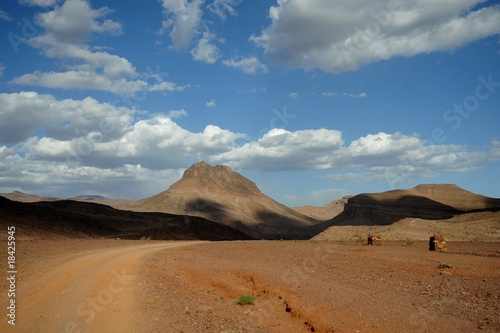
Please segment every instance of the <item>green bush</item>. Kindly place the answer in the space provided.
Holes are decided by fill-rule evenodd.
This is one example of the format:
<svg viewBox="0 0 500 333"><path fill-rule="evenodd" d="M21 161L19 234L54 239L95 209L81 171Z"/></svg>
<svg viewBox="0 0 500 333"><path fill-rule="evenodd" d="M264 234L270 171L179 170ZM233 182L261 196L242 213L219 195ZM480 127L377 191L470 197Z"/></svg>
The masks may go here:
<svg viewBox="0 0 500 333"><path fill-rule="evenodd" d="M240 295L237 301L237 304L242 305L253 305L255 302L255 297L250 295L243 294L241 295Z"/></svg>
<svg viewBox="0 0 500 333"><path fill-rule="evenodd" d="M453 265L452 265L448 263L439 263L438 268L441 269L453 268Z"/></svg>

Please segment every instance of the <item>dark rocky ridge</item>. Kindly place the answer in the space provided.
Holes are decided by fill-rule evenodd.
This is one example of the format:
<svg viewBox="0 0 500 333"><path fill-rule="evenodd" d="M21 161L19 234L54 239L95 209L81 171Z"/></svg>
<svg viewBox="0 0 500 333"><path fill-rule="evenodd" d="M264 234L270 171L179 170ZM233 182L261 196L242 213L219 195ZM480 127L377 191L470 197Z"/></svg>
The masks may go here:
<svg viewBox="0 0 500 333"><path fill-rule="evenodd" d="M363 193L350 198L345 206L344 211L331 221L332 225L363 225L367 224L380 225L388 225L405 218L417 218L431 220L444 220L466 212L495 211L500 210L500 199L491 198L469 192L451 184L422 184L410 189L402 190L396 190L380 193Z"/></svg>
<svg viewBox="0 0 500 333"><path fill-rule="evenodd" d="M12 201L0 195L0 225L4 230L11 225L16 226L16 236L46 237L61 236L73 238L84 237L100 238L107 237L118 237L124 239L139 239L143 237L150 237L155 240L224 240L250 239L252 238L226 226L218 224L200 217L182 216L160 213L142 213L118 210L105 205L67 200L48 202L23 203Z"/></svg>

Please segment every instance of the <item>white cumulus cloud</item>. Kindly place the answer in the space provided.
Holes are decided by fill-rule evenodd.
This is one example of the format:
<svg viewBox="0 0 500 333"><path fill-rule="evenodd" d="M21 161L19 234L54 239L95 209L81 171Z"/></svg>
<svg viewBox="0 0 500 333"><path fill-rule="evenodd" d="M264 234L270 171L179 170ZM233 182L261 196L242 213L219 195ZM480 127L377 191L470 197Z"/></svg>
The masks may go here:
<svg viewBox="0 0 500 333"><path fill-rule="evenodd" d="M180 118L178 117L186 116L188 115L187 111L183 109L179 109L181 110L172 110L168 113L167 117L171 119Z"/></svg>
<svg viewBox="0 0 500 333"><path fill-rule="evenodd" d="M161 3L164 10L164 14L167 19L162 22L162 27L158 32L161 36L168 30L173 43L173 48L177 51L179 51L187 48L196 34L198 34L199 27L201 23L202 13L201 7L203 4L203 0L194 0L190 1L186 0L160 0Z"/></svg>
<svg viewBox="0 0 500 333"><path fill-rule="evenodd" d="M90 97L80 100L67 99L63 100L57 100L51 95L41 95L32 91L8 94L0 93L0 102L3 106L0 110L0 143L6 144L13 143L20 143L29 138L34 131L46 127L45 136L59 140L71 139L93 131L98 131L105 133L107 137L111 138L123 135L124 131L131 123L134 110L123 108L118 108L106 103L101 103Z"/></svg>
<svg viewBox="0 0 500 333"><path fill-rule="evenodd" d="M190 51L191 55L194 60L204 62L210 64L214 63L221 57L220 50L213 42L215 38L214 34L205 31L202 38L198 41L197 46Z"/></svg>
<svg viewBox="0 0 500 333"><path fill-rule="evenodd" d="M197 161L204 160L213 164L225 164L237 169L254 169L264 171L310 170L332 170L327 179L336 182L372 181L394 183L446 174L475 172L488 163L500 160L500 141L494 141L485 149L472 149L462 145L442 144L427 144L418 134L384 133L368 134L346 143L340 131L331 129L314 129L291 131L274 127L258 139L249 139L245 133L238 133L210 124L199 132L193 132L177 124L174 119L188 114L184 109L172 110L165 115L158 114L135 120L136 110L99 102L91 97L81 99L57 99L50 95L28 91L17 93L0 93L0 104L4 106L0 110L0 187L27 190L36 186L66 191L84 186L95 188L115 187L109 196L118 197L128 192L124 187L142 182L162 187L157 192L166 188L166 183L156 184L154 178L162 175L169 177ZM311 193L309 197L324 195L328 192ZM141 184L137 188L146 189Z"/></svg>
<svg viewBox="0 0 500 333"><path fill-rule="evenodd" d="M252 35L251 40L261 46L268 53L277 55L276 59L292 67L310 69L318 68L327 72L337 73L357 69L364 64L400 56L410 57L418 54L452 50L477 40L500 33L500 6L493 4L481 8L475 9L484 0L449 0L421 1L399 0L395 1L377 0L350 1L346 0L285 0L270 8L269 13L272 23L258 35Z"/></svg>
<svg viewBox="0 0 500 333"><path fill-rule="evenodd" d="M42 13L37 16L37 23L45 29L44 33L28 40L28 45L42 50L43 54L49 58L64 60L63 65L67 71L58 72L52 71L44 72L38 71L16 77L10 82L21 85L40 86L52 88L85 90L90 89L106 91L122 95L130 95L140 90L157 91L180 91L190 86L178 86L174 83L164 82L159 76L155 77L157 83L151 86L145 81L140 79L135 67L125 58L105 52L105 48L98 46L91 47L85 43L92 34L107 34L113 36L122 34L122 25L118 22L105 18L114 11L106 7L92 9L89 2L84 0L68 0L61 6L57 6L51 11Z"/></svg>
<svg viewBox="0 0 500 333"><path fill-rule="evenodd" d="M209 5L208 6L209 10L223 20L226 19L226 13L236 17L237 13L234 8L240 4L242 0L215 0Z"/></svg>
<svg viewBox="0 0 500 333"><path fill-rule="evenodd" d="M230 67L240 70L244 73L249 74L268 73L268 68L265 64L261 63L257 57L254 56L250 57L233 57L227 60L223 60L223 64Z"/></svg>

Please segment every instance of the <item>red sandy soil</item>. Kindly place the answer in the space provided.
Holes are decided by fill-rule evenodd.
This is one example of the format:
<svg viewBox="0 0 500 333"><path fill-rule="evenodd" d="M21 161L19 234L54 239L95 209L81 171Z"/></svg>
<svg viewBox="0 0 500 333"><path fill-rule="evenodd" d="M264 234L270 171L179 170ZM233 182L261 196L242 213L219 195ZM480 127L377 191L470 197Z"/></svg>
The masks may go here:
<svg viewBox="0 0 500 333"><path fill-rule="evenodd" d="M150 241L36 239L19 239L16 245L18 276L16 288L17 315L15 328L7 324L5 317L0 324L0 332L309 332L449 332L500 331L500 243L448 242L449 253L429 252L425 241L409 246L401 242L385 242L382 246L374 247L356 243L297 241L172 242ZM238 306L235 301L242 293L256 296L255 305ZM2 279L1 301L3 310L7 303L6 280ZM437 268L440 263L451 264L453 268ZM1 259L4 273L6 260L4 253ZM439 273L447 270L451 275Z"/></svg>

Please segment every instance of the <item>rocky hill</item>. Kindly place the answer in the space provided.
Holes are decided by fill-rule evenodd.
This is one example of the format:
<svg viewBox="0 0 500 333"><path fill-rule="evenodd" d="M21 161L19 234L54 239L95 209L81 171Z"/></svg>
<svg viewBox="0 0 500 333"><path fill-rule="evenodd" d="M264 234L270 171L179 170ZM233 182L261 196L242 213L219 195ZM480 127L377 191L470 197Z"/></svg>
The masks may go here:
<svg viewBox="0 0 500 333"><path fill-rule="evenodd" d="M315 234L307 228L318 224L319 222L277 202L262 193L254 183L226 166L211 166L204 162L199 162L187 169L182 178L167 190L157 195L130 204L125 208L137 211L164 212L175 214L199 216L231 227L246 233L254 237L270 239L278 238L299 239L308 239Z"/></svg>
<svg viewBox="0 0 500 333"><path fill-rule="evenodd" d="M317 220L324 221L332 219L344 211L344 208L347 203L348 199L352 198L354 196L350 195L349 196L345 196L338 200L334 200L326 205L320 207L311 205L297 207L293 207L294 210L304 215L308 216Z"/></svg>
<svg viewBox="0 0 500 333"><path fill-rule="evenodd" d="M500 200L472 193L452 184L423 184L410 189L396 190L380 193L365 193L357 195L349 199L343 212L328 222L330 227L313 238L317 240L331 240L363 238L369 233L376 233L382 235L384 239L402 240L407 239L422 240L426 239L435 232L444 232L450 240L480 240L489 241L498 239L499 235L496 231L500 226Z"/></svg>
<svg viewBox="0 0 500 333"><path fill-rule="evenodd" d="M366 223L378 225L388 225L405 218L418 218L432 220L438 220L447 219L460 214L477 211L493 211L500 210L500 199L491 198L472 193L452 184L422 184L410 189L396 190L380 193L365 193L357 195L349 199L343 212L334 219L333 224L349 222L353 224L362 224Z"/></svg>

